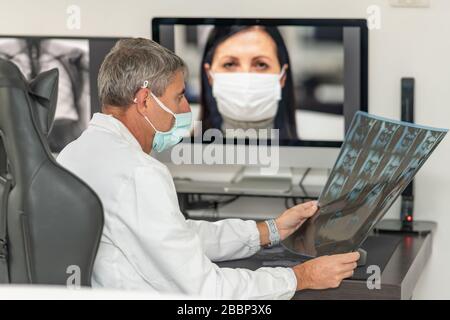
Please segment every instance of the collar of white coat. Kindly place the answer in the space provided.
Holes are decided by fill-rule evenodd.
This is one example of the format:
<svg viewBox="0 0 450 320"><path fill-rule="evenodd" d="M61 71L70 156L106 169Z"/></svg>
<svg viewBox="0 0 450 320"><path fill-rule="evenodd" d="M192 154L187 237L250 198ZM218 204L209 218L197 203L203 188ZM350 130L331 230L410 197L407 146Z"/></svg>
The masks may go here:
<svg viewBox="0 0 450 320"><path fill-rule="evenodd" d="M100 113L94 113L94 114L89 124L91 126L97 126L107 130L118 134L133 146L138 148L142 152L142 147L136 139L122 122L111 115Z"/></svg>

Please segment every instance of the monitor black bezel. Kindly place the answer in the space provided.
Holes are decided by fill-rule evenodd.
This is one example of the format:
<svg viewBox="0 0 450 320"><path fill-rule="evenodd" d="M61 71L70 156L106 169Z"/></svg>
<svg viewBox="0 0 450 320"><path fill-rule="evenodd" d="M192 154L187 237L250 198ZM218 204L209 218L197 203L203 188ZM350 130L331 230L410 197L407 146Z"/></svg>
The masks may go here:
<svg viewBox="0 0 450 320"><path fill-rule="evenodd" d="M361 63L360 70L361 87L360 89L361 103L360 111L368 112L368 28L366 19L334 19L321 18L317 19L278 18L221 18L167 17L154 17L151 22L151 29L152 39L157 42L160 43L159 30L159 26L164 25L172 25L176 24L187 25L259 25L286 26L344 26L359 27L361 31ZM342 141L297 140L280 140L280 146L326 147L331 147L338 148L342 145ZM233 140L235 144L241 144L242 141ZM245 140L245 144L248 144L248 140ZM195 140L191 138L191 143Z"/></svg>

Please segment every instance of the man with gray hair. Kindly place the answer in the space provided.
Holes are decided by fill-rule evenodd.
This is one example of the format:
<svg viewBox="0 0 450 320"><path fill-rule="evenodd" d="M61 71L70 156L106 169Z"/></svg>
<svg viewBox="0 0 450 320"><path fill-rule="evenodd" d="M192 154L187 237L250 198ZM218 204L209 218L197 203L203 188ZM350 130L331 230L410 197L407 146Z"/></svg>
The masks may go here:
<svg viewBox="0 0 450 320"><path fill-rule="evenodd" d="M216 222L186 220L180 211L172 178L166 166L148 154L153 150L158 152L169 148L179 142L183 134L191 128L191 114L190 107L184 95L184 79L187 71L184 62L172 52L150 40L142 39L120 40L106 57L100 69L98 81L102 112L94 114L89 126L77 140L69 144L57 157L61 164L88 183L99 196L103 204L105 216L105 224L93 272L92 286L129 289L143 289L161 293L187 294L212 298L259 299L287 299L292 297L296 290L337 287L343 279L352 275L359 257L358 252L317 258L291 268L261 268L255 271L240 269L220 268L212 262L243 258L253 255L263 246L276 244L297 230L304 221L317 211L317 202L304 203L287 210L277 218L265 222L245 221L238 219L228 219Z"/></svg>

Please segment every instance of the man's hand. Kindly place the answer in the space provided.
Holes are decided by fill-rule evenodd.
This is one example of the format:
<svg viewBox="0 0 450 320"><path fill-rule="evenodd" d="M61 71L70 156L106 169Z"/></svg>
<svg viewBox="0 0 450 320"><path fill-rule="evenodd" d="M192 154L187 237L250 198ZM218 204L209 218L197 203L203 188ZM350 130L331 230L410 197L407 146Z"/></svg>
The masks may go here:
<svg viewBox="0 0 450 320"><path fill-rule="evenodd" d="M322 256L293 267L293 269L297 279L297 290L310 289L321 289L336 288L341 284L342 280L352 276L355 268L357 267L357 262L361 255L357 252L352 252L350 253L333 255L329 256Z"/></svg>
<svg viewBox="0 0 450 320"><path fill-rule="evenodd" d="M278 231L280 235L280 239L283 240L285 239L294 232L310 217L314 215L318 208L317 205L317 201L311 201L309 202L303 203L293 207L287 210L277 218L275 220ZM260 245L263 246L270 244L269 235L269 231L265 222L258 222L257 226L260 236Z"/></svg>
<svg viewBox="0 0 450 320"><path fill-rule="evenodd" d="M318 209L317 201L312 201L304 203L295 206L287 210L276 219L276 223L280 236L281 240L283 240L293 233L309 218L315 214Z"/></svg>

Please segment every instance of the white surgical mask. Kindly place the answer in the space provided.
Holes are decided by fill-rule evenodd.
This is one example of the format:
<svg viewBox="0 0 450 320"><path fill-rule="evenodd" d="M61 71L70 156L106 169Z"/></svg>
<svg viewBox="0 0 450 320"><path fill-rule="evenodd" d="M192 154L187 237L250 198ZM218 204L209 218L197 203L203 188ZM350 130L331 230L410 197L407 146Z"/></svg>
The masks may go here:
<svg viewBox="0 0 450 320"><path fill-rule="evenodd" d="M210 73L213 80L213 95L216 100L219 112L224 116L237 121L259 121L274 118L277 112L278 104L281 99L281 87L280 80L284 74L284 67L281 74L243 73Z"/></svg>

